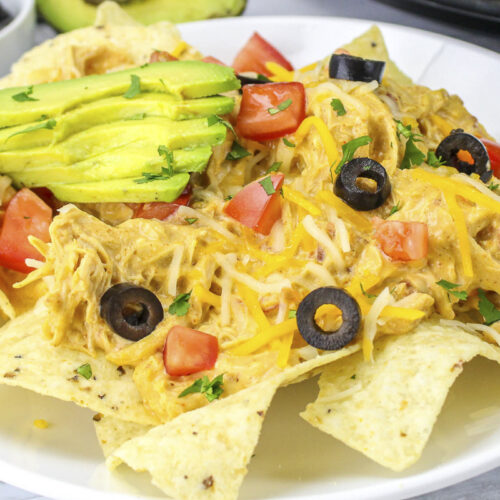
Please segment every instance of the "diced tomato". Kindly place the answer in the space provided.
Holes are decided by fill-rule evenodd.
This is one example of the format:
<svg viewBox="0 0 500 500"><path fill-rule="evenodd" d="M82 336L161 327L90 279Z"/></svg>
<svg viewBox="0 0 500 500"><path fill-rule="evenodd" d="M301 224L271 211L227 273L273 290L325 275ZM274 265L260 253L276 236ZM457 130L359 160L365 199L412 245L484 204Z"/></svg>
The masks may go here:
<svg viewBox="0 0 500 500"><path fill-rule="evenodd" d="M268 235L276 221L281 218L281 202L279 192L282 186L284 179L284 175L280 173L270 176L275 192L269 195L260 183L261 179L248 184L231 199L224 208L224 212L231 217L237 220L242 224L261 234Z"/></svg>
<svg viewBox="0 0 500 500"><path fill-rule="evenodd" d="M181 326L173 326L169 332L165 344L163 353L165 369L170 376L181 376L195 373L213 368L217 360L219 350L217 338L212 335L185 327Z"/></svg>
<svg viewBox="0 0 500 500"><path fill-rule="evenodd" d="M487 150L490 160L491 164L491 168L496 178L500 178L500 145L494 142L487 139L481 139Z"/></svg>
<svg viewBox="0 0 500 500"><path fill-rule="evenodd" d="M218 59L212 56L207 56L202 59L203 62L217 64L223 66L228 66Z"/></svg>
<svg viewBox="0 0 500 500"><path fill-rule="evenodd" d="M237 73L249 71L256 72L268 76L272 75L264 64L267 62L275 62L287 70L293 71L293 66L279 51L256 32L255 32L245 45L239 52L235 58L233 63L233 67Z"/></svg>
<svg viewBox="0 0 500 500"><path fill-rule="evenodd" d="M306 96L303 84L298 82L282 83L251 84L243 86L243 91L240 109L237 119L237 127L240 133L244 137L259 141L275 139L295 132L305 117L306 103ZM291 100L291 104L281 111L278 107L289 100Z"/></svg>
<svg viewBox="0 0 500 500"><path fill-rule="evenodd" d="M28 236L32 235L46 242L50 241L49 228L52 218L52 209L29 189L23 188L12 198L7 207L0 235L0 265L10 269L25 273L30 273L34 269L26 265L25 260L29 258L43 261L42 255L28 242Z"/></svg>
<svg viewBox="0 0 500 500"><path fill-rule="evenodd" d="M426 223L417 222L385 221L381 219L374 220L375 228L375 238L378 244L384 253L393 260L408 261L421 259L426 257L428 252L428 227Z"/></svg>
<svg viewBox="0 0 500 500"><path fill-rule="evenodd" d="M170 203L164 202L156 202L140 204L128 204L128 206L134 210L133 218L154 219L165 220L176 212L180 205L188 205L191 197L191 187L189 184L182 194L175 201Z"/></svg>
<svg viewBox="0 0 500 500"><path fill-rule="evenodd" d="M176 61L179 59L168 52L166 51L160 51L156 50L151 54L149 62L151 63Z"/></svg>

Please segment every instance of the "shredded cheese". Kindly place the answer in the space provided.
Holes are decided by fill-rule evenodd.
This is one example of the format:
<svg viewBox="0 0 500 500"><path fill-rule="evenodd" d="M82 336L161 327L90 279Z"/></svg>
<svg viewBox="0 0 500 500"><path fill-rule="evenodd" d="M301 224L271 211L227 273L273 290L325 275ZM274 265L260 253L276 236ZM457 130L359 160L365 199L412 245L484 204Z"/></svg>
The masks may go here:
<svg viewBox="0 0 500 500"><path fill-rule="evenodd" d="M321 211L317 205L308 200L305 196L298 192L287 186L283 186L283 195L285 199L291 202L296 204L305 210L309 213L314 216L321 216Z"/></svg>
<svg viewBox="0 0 500 500"><path fill-rule="evenodd" d="M381 313L381 317L388 317L392 319L402 319L411 321L415 321L423 318L426 314L425 312L417 309L391 306L386 306Z"/></svg>
<svg viewBox="0 0 500 500"><path fill-rule="evenodd" d="M174 297L177 295L177 283L181 270L181 266L184 252L184 248L182 245L178 245L174 248L172 260L169 267L168 274L168 284L167 288L170 295Z"/></svg>
<svg viewBox="0 0 500 500"><path fill-rule="evenodd" d="M178 58L180 57L183 52L187 49L188 45L185 41L180 41L175 48L171 53L172 56Z"/></svg>
<svg viewBox="0 0 500 500"><path fill-rule="evenodd" d="M313 70L317 67L318 63L319 62L316 62L312 63L299 69L300 74L301 73L305 73Z"/></svg>
<svg viewBox="0 0 500 500"><path fill-rule="evenodd" d="M268 71L273 74L268 78L272 81L277 82L292 82L295 78L294 71L290 71L278 64L270 61L265 63L265 66Z"/></svg>
<svg viewBox="0 0 500 500"><path fill-rule="evenodd" d="M249 311L251 315L254 319L259 329L263 330L269 326L269 322L263 311L261 307L256 293L252 290L243 284L239 283L237 287L238 292Z"/></svg>
<svg viewBox="0 0 500 500"><path fill-rule="evenodd" d="M455 320L449 320L441 319L440 323L445 326L462 328L470 333L474 333L479 332L488 334L500 347L500 333L496 330L490 326L482 324L476 323L465 323Z"/></svg>
<svg viewBox="0 0 500 500"><path fill-rule="evenodd" d="M281 343L278 354L277 363L279 368L284 368L288 365L288 361L290 356L291 348L294 336L294 333L290 333L285 336L281 339Z"/></svg>
<svg viewBox="0 0 500 500"><path fill-rule="evenodd" d="M434 124L441 132L444 136L448 136L454 128L448 121L436 114L431 114L430 117L431 120Z"/></svg>
<svg viewBox="0 0 500 500"><path fill-rule="evenodd" d="M466 183L470 185L479 191L486 196L490 198L494 201L499 204L498 207L500 207L500 197L496 194L490 189L481 181L471 176L461 173L459 174L452 175L451 179L461 182Z"/></svg>
<svg viewBox="0 0 500 500"><path fill-rule="evenodd" d="M344 259L336 245L324 231L317 226L313 218L308 214L302 221L305 230L323 247L324 247L328 254L331 258L334 265L338 270L344 269L345 265Z"/></svg>
<svg viewBox="0 0 500 500"><path fill-rule="evenodd" d="M221 302L220 317L221 325L226 326L231 323L231 295L233 284L232 276L224 275L221 281Z"/></svg>
<svg viewBox="0 0 500 500"><path fill-rule="evenodd" d="M199 284L195 284L193 288L193 292L196 297L201 301L209 304L220 309L221 305L221 297L207 290Z"/></svg>
<svg viewBox="0 0 500 500"><path fill-rule="evenodd" d="M305 137L314 125L319 134L328 159L329 165L332 166L339 158L337 144L324 121L316 116L310 116L303 120L301 124L295 133L295 143L298 145Z"/></svg>

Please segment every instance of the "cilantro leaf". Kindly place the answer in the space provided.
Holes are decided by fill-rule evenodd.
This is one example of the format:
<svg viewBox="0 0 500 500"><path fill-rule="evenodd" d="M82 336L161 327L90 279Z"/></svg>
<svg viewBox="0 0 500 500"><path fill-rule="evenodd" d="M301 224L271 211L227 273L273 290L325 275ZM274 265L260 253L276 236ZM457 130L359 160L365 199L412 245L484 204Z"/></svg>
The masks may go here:
<svg viewBox="0 0 500 500"><path fill-rule="evenodd" d="M495 191L500 187L500 184L496 183L498 184L493 183L487 186L490 190Z"/></svg>
<svg viewBox="0 0 500 500"><path fill-rule="evenodd" d="M244 158L248 156L251 156L251 153L241 146L238 142L234 141L232 145L231 150L228 154L226 158L228 160L238 160Z"/></svg>
<svg viewBox="0 0 500 500"><path fill-rule="evenodd" d="M264 82L271 82L271 80L269 78L262 74L258 73L256 77L257 80Z"/></svg>
<svg viewBox="0 0 500 500"><path fill-rule="evenodd" d="M296 318L296 310L289 310L288 313L288 319L291 319Z"/></svg>
<svg viewBox="0 0 500 500"><path fill-rule="evenodd" d="M92 377L92 369L90 364L87 363L77 368L76 373L88 380Z"/></svg>
<svg viewBox="0 0 500 500"><path fill-rule="evenodd" d="M125 98L130 99L134 98L135 97L139 94L141 93L140 81L140 77L136 75L131 75L131 82L130 86L124 95Z"/></svg>
<svg viewBox="0 0 500 500"><path fill-rule="evenodd" d="M33 94L33 85L32 85L27 88L27 90L11 96L12 99L18 102L38 101L40 99L37 99L30 96Z"/></svg>
<svg viewBox="0 0 500 500"><path fill-rule="evenodd" d="M126 120L143 120L145 118L146 114L144 113L140 113L133 115L127 118Z"/></svg>
<svg viewBox="0 0 500 500"><path fill-rule="evenodd" d="M363 295L370 299L375 298L378 296L374 294L371 294L365 291L362 283L360 283L360 288Z"/></svg>
<svg viewBox="0 0 500 500"><path fill-rule="evenodd" d="M209 127L217 123L220 123L230 130L237 139L238 136L232 124L226 120L225 120L217 115L211 115L207 117L207 124Z"/></svg>
<svg viewBox="0 0 500 500"><path fill-rule="evenodd" d="M409 169L413 166L420 166L426 159L426 155L416 146L415 142L421 142L421 134L412 133L411 124L405 126L400 120L395 120L397 127L397 135L400 140L402 135L407 139L404 157L400 165L399 169Z"/></svg>
<svg viewBox="0 0 500 500"><path fill-rule="evenodd" d="M346 111L342 102L340 99L332 98L330 102L330 104L333 110L337 112L337 116L342 116L346 114Z"/></svg>
<svg viewBox="0 0 500 500"><path fill-rule="evenodd" d="M268 173L277 172L281 166L282 164L282 162L274 162L268 169L266 173Z"/></svg>
<svg viewBox="0 0 500 500"><path fill-rule="evenodd" d="M165 174L169 177L173 176L174 172L173 167L174 158L173 153L170 149L163 145L158 146L158 153L159 155L164 157L166 161L167 165L167 167L163 167L161 172Z"/></svg>
<svg viewBox="0 0 500 500"><path fill-rule="evenodd" d="M194 223L199 219L197 218L185 218L185 221L190 225Z"/></svg>
<svg viewBox="0 0 500 500"><path fill-rule="evenodd" d="M280 112L285 110L291 105L293 101L289 98L279 104L278 104L276 108L268 108L268 110L267 110L269 114L274 115Z"/></svg>
<svg viewBox="0 0 500 500"><path fill-rule="evenodd" d="M196 380L193 384L180 393L178 397L181 398L194 393L199 393L204 394L209 402L211 402L220 397L224 391L223 386L223 375L225 374L221 374L216 377L210 382L209 378L206 376Z"/></svg>
<svg viewBox="0 0 500 500"><path fill-rule="evenodd" d="M459 291L454 289L457 288L461 286L461 285L453 283L450 282L443 279L435 283L445 289L450 294L456 297L460 300L467 300L468 296L467 292L465 291Z"/></svg>
<svg viewBox="0 0 500 500"><path fill-rule="evenodd" d="M270 176L268 176L259 181L259 183L263 188L265 191L267 195L271 195L275 193L276 191L273 185L273 184L272 180Z"/></svg>
<svg viewBox="0 0 500 500"><path fill-rule="evenodd" d="M13 137L21 134L28 133L43 129L47 129L51 130L54 129L57 123L55 119L51 119L47 121L27 128L10 135L7 139L7 140Z"/></svg>
<svg viewBox="0 0 500 500"><path fill-rule="evenodd" d="M285 137L283 138L283 142L286 146L291 147L296 147L296 145L290 141Z"/></svg>
<svg viewBox="0 0 500 500"><path fill-rule="evenodd" d="M485 321L486 325L490 325L500 320L500 310L496 309L495 305L487 298L485 293L483 289L478 289L479 301L479 312L483 317Z"/></svg>
<svg viewBox="0 0 500 500"><path fill-rule="evenodd" d="M401 209L399 200L398 203L392 207L390 211L389 216L391 216L396 213Z"/></svg>
<svg viewBox="0 0 500 500"><path fill-rule="evenodd" d="M224 200L225 201L229 201L234 198L233 197L232 195L231 195L229 195L225 197Z"/></svg>
<svg viewBox="0 0 500 500"><path fill-rule="evenodd" d="M188 311L190 306L189 302L192 292L177 295L172 303L169 307L168 312L173 315L180 316L185 316Z"/></svg>
<svg viewBox="0 0 500 500"><path fill-rule="evenodd" d="M426 163L430 166L436 168L437 168L445 164L446 162L441 159L441 157L437 157L434 151L429 150L427 156Z"/></svg>
<svg viewBox="0 0 500 500"><path fill-rule="evenodd" d="M350 141L342 145L343 156L339 163L335 169L335 173L339 174L344 164L352 160L355 153L358 148L368 144L372 142L372 138L368 136L361 136Z"/></svg>

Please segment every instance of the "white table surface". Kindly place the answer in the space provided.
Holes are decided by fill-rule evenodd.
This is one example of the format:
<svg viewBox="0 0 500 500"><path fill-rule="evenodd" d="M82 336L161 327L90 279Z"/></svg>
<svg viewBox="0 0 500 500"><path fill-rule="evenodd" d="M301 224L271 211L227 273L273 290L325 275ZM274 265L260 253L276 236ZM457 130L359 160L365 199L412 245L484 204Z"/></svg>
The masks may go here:
<svg viewBox="0 0 500 500"><path fill-rule="evenodd" d="M453 23L449 22L451 16L415 7L412 3L404 0L289 0L248 0L248 7L244 15L323 15L353 17L401 24L429 30L466 40L500 52L500 44L499 27L482 22L478 22L468 19L453 18ZM413 500L500 500L500 467L490 472L448 488L417 497ZM51 500L44 497L38 496L0 482L0 500ZM52 31L46 26L40 26L37 33L37 41L41 41L51 35Z"/></svg>

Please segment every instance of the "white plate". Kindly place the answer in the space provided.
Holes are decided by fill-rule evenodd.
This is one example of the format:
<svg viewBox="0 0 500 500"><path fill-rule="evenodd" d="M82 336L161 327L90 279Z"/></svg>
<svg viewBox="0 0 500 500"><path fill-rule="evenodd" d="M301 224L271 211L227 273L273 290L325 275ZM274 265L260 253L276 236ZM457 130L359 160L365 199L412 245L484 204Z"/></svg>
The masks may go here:
<svg viewBox="0 0 500 500"><path fill-rule="evenodd" d="M390 472L310 426L297 415L316 395L317 389L314 380L280 390L265 421L261 438L241 493L241 500L274 499L302 500L323 499L352 500L401 499L456 483L500 465L500 366L488 361L476 360L469 364L450 393L424 454L418 464L403 473ZM148 474L136 474L123 466L113 475L106 470L93 431L91 412L66 403L17 389L0 387L2 410L0 414L0 479L36 493L63 500L122 500L162 498L161 493L149 484ZM392 58L414 79L433 88L443 87L460 94L470 109L486 126L493 135L500 139L500 111L497 96L500 79L499 55L462 42L417 30L379 23L386 38ZM205 52L229 62L253 31L257 30L283 51L298 67L330 53L332 49L356 36L369 27L370 22L333 18L255 18L249 17L181 25L185 39ZM470 414L487 407L498 407L498 426L473 436L467 434L465 426L473 421ZM31 423L37 418L44 418L52 424L48 430L36 430Z"/></svg>

